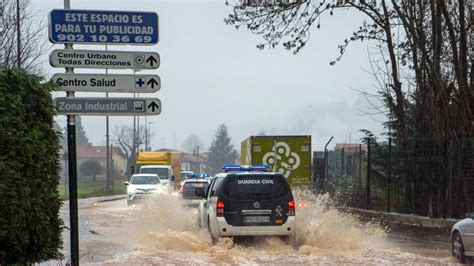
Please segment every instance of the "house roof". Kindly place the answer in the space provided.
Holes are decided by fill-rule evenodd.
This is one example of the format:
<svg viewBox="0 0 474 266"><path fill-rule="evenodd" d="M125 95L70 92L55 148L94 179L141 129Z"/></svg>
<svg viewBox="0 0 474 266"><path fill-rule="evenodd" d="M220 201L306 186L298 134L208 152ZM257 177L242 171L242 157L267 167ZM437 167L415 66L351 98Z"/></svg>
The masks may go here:
<svg viewBox="0 0 474 266"><path fill-rule="evenodd" d="M105 158L106 156L106 146L95 146L89 145L87 146L78 146L76 147L77 155L78 158ZM120 156L124 156L121 150L117 147L113 147L112 152L112 154L118 155Z"/></svg>
<svg viewBox="0 0 474 266"><path fill-rule="evenodd" d="M181 158L183 162L197 163L198 162L197 158L198 159L196 154L186 153L181 153ZM207 161L208 157L208 153L206 152L199 154L199 161L200 163L204 163Z"/></svg>

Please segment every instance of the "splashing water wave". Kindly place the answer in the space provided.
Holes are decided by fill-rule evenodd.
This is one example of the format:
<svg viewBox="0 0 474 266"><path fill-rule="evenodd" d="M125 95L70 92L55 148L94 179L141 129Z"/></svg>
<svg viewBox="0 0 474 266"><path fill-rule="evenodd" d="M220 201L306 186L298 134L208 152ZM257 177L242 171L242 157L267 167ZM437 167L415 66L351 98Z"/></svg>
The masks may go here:
<svg viewBox="0 0 474 266"><path fill-rule="evenodd" d="M297 252L278 238L272 237L252 239L248 242L237 243L231 238L222 238L216 246L212 246L208 231L198 228L197 219L197 208L185 207L184 202L175 195L164 193L144 201L141 205L126 210L128 217L134 217L127 227L128 240L133 248L125 258L123 256L114 261L136 261L156 263L176 262L181 263L255 263L282 263L290 261L299 262L309 262L301 257L310 256L316 261L323 262L324 255L330 254L344 257L356 254L366 254L383 245L386 234L385 229L375 224L362 222L352 215L342 213L333 206L328 195L314 196L309 192L304 190L294 190L296 202L304 202L303 207L297 208L297 241L300 247Z"/></svg>

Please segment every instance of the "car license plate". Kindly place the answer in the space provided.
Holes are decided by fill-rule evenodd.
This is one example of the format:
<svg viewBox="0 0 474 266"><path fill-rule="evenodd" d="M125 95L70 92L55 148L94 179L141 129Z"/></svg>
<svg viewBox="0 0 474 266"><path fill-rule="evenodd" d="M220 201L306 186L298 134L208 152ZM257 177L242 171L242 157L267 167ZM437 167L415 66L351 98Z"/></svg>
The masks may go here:
<svg viewBox="0 0 474 266"><path fill-rule="evenodd" d="M244 222L247 223L266 223L270 222L270 217L268 216L245 216L244 218Z"/></svg>

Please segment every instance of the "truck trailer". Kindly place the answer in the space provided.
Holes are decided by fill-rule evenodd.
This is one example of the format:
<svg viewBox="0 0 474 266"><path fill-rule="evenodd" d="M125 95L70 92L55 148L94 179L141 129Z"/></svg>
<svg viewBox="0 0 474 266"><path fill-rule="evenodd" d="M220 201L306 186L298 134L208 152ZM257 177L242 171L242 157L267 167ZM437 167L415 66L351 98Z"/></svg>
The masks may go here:
<svg viewBox="0 0 474 266"><path fill-rule="evenodd" d="M164 183L168 183L164 180L173 180L175 185L179 184L181 175L181 154L178 152L163 151L157 152L153 152L148 151L137 153L136 162L138 173L153 173L158 175L163 182Z"/></svg>
<svg viewBox="0 0 474 266"><path fill-rule="evenodd" d="M311 175L311 135L294 135L292 136L252 136L244 140L241 144L241 165L267 165L271 166L273 172L278 172L285 176L291 185L310 185L312 180Z"/></svg>

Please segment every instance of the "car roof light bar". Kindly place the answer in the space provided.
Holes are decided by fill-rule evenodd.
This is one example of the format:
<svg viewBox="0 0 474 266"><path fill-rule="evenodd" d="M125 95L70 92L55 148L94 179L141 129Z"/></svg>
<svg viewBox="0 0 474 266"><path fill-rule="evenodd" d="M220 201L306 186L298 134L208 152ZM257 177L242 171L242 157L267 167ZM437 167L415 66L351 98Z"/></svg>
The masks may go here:
<svg viewBox="0 0 474 266"><path fill-rule="evenodd" d="M224 165L222 168L222 170L226 172L237 171L249 171L247 172L254 171L267 171L271 170L271 167L268 165Z"/></svg>

